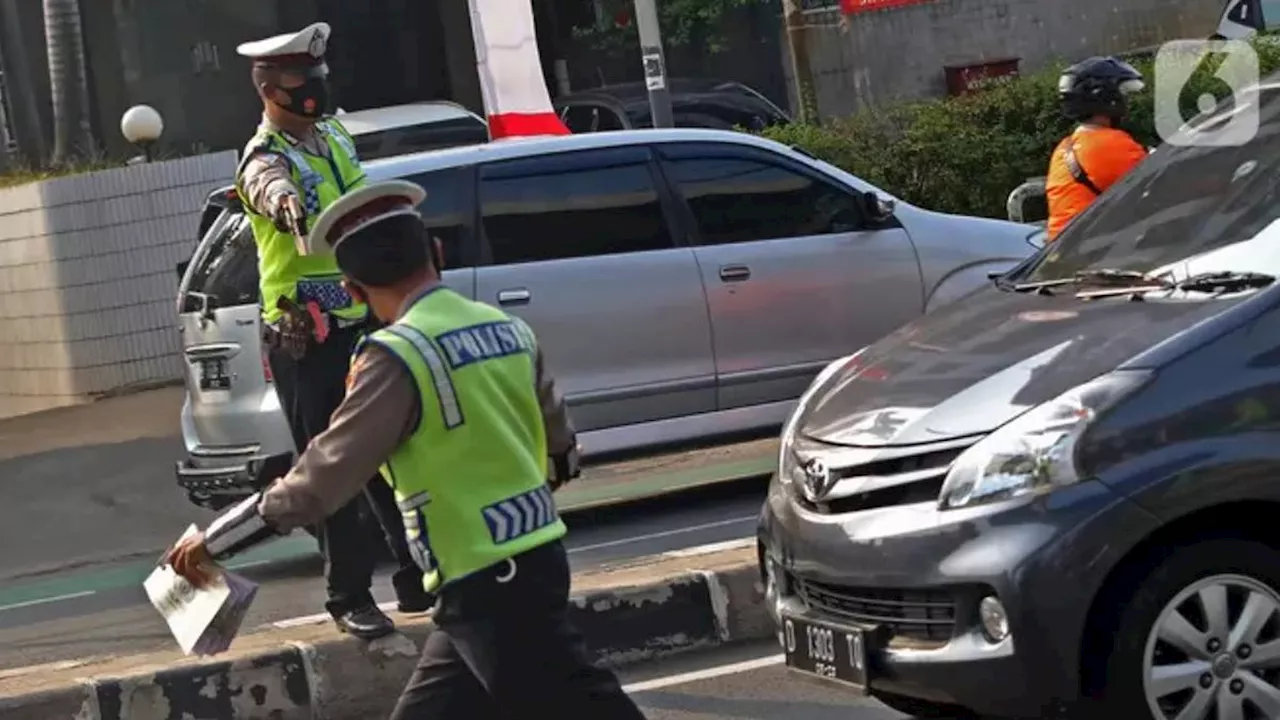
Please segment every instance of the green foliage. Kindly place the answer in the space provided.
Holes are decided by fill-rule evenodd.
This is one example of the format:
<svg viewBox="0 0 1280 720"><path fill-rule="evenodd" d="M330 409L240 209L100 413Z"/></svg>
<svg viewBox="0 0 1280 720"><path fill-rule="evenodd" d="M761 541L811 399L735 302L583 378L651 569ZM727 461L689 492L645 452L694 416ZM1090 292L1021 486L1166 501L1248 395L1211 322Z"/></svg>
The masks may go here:
<svg viewBox="0 0 1280 720"><path fill-rule="evenodd" d="M824 122L822 126L797 124L765 130L763 135L784 144L797 146L917 205L946 212L1004 218L1007 195L1028 178L1044 176L1053 147L1070 131L1073 124L1060 114L1056 92L1057 80L1066 63L1055 63L1047 68L966 96L891 105ZM1153 114L1153 60L1146 58L1132 61L1147 81L1148 88L1133 98L1126 128L1145 146L1159 145ZM1194 70L1180 97L1184 118L1197 114L1197 99L1206 92L1222 99L1231 92L1213 73L1217 61L1210 59ZM1270 37L1255 40L1263 77L1280 69L1280 46Z"/></svg>
<svg viewBox="0 0 1280 720"><path fill-rule="evenodd" d="M669 47L697 44L714 53L724 51L726 42L723 29L725 17L736 9L753 5L765 4L769 0L658 0L659 25L664 46ZM593 49L608 54L633 51L638 47L638 37L634 13L634 0L603 0L602 21L594 26L573 28L574 36L587 42ZM614 19L623 14L630 18L630 23L619 28Z"/></svg>

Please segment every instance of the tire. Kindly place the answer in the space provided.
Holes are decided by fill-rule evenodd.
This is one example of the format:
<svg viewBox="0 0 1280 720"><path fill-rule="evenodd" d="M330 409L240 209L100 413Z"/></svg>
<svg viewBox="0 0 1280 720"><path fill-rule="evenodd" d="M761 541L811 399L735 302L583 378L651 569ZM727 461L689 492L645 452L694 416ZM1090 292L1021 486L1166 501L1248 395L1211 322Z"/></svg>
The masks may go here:
<svg viewBox="0 0 1280 720"><path fill-rule="evenodd" d="M911 718L922 720L979 720L979 716L963 708L908 697L877 692L873 693L873 697L891 709L904 714Z"/></svg>
<svg viewBox="0 0 1280 720"><path fill-rule="evenodd" d="M1089 698L1090 716L1125 718L1129 720L1159 720L1176 715L1197 699L1208 703L1205 717L1213 717L1214 697L1218 703L1240 703L1252 694L1255 681L1277 687L1280 677L1272 673L1257 676L1248 670L1254 644L1280 641L1280 581L1280 553L1263 543L1237 539L1212 539L1175 549L1156 563L1139 583L1119 614L1113 643L1106 654L1104 684L1095 698ZM1259 633L1246 633L1242 644L1247 646L1247 655L1230 646L1230 630L1240 627L1245 603L1261 609L1262 624L1256 626ZM1169 688L1182 688L1182 684L1166 686L1163 691L1146 680L1151 667L1190 667L1186 674L1178 673L1187 687L1168 693ZM1181 618L1195 632L1183 636L1195 639L1181 644L1193 651L1181 651L1161 638L1172 635L1156 631ZM1216 616L1226 631L1207 632L1209 618ZM1222 613L1207 611L1224 599ZM1215 651L1214 640L1222 644ZM1280 719L1280 712L1269 716ZM1203 665L1192 668L1190 662Z"/></svg>

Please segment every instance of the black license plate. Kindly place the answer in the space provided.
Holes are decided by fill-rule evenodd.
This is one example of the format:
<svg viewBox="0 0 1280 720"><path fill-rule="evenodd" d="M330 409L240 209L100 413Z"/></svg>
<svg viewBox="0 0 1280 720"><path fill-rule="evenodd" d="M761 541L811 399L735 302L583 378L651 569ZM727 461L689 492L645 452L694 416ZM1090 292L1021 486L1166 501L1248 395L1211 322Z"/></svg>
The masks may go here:
<svg viewBox="0 0 1280 720"><path fill-rule="evenodd" d="M794 670L850 685L865 694L868 686L867 663L867 635L862 629L831 626L790 617L783 617L783 628L786 666Z"/></svg>
<svg viewBox="0 0 1280 720"><path fill-rule="evenodd" d="M226 359L207 359L200 361L200 389L206 391L230 390L231 386L231 377L228 371Z"/></svg>

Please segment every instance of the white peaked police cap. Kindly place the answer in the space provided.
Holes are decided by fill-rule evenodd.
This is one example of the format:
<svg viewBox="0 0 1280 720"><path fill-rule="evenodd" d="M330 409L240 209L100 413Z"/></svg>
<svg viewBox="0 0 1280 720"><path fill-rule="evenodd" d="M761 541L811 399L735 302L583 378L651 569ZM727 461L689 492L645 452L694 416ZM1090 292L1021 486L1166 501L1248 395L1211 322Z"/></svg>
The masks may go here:
<svg viewBox="0 0 1280 720"><path fill-rule="evenodd" d="M327 23L317 22L297 32L282 34L259 40L242 43L237 48L237 54L256 60L268 60L272 58L290 56L310 56L318 63L326 52L331 29Z"/></svg>
<svg viewBox="0 0 1280 720"><path fill-rule="evenodd" d="M316 220L306 239L306 254L311 255L331 254L345 240L357 232L385 219L401 215L418 215L417 208L426 197L426 191L417 184L402 180L392 180L365 185L344 195L324 210Z"/></svg>

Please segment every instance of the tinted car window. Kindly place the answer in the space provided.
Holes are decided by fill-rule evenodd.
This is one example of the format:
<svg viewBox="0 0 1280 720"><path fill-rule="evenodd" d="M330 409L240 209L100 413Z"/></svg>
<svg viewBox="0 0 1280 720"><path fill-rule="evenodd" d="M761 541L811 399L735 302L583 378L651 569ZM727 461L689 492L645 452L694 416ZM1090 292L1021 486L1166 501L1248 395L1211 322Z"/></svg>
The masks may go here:
<svg viewBox="0 0 1280 720"><path fill-rule="evenodd" d="M576 104L567 107L561 117L572 133L587 133L626 129L620 117L612 110L605 106L590 104Z"/></svg>
<svg viewBox="0 0 1280 720"><path fill-rule="evenodd" d="M856 231L862 226L860 209L855 195L849 191L784 167L752 158L723 157L686 157L663 161L667 174L689 206L703 244L721 244Z"/></svg>
<svg viewBox="0 0 1280 720"><path fill-rule="evenodd" d="M1179 276L1214 271L1249 271L1280 275L1280 150L1280 93L1273 87L1258 93L1241 94L1238 102L1258 105L1260 126L1255 136L1241 146L1203 146L1164 144L1064 229L1020 280L1035 281L1068 277L1080 270L1110 268ZM1233 111L1230 98L1205 121Z"/></svg>
<svg viewBox="0 0 1280 720"><path fill-rule="evenodd" d="M191 272L183 307L183 312L194 312L200 308L200 301L192 293L210 295L217 307L223 307L258 303L258 282L257 251L249 223L243 211L223 211L209 230L212 238L207 250L198 258Z"/></svg>
<svg viewBox="0 0 1280 720"><path fill-rule="evenodd" d="M650 169L644 155L603 153L582 153L488 165L482 168L480 194L484 228L496 264L518 263L666 249L673 246Z"/></svg>
<svg viewBox="0 0 1280 720"><path fill-rule="evenodd" d="M601 106L598 109L598 121L596 131L605 131L624 130L625 126L620 116L613 110L607 107Z"/></svg>
<svg viewBox="0 0 1280 720"><path fill-rule="evenodd" d="M476 118L466 117L443 121L409 126L355 136L357 154L362 161L413 153L459 146L485 143L489 141L487 126Z"/></svg>
<svg viewBox="0 0 1280 720"><path fill-rule="evenodd" d="M562 119L570 131L575 134L592 132L595 115L593 108L585 105L573 105L565 108L562 114Z"/></svg>
<svg viewBox="0 0 1280 720"><path fill-rule="evenodd" d="M441 239L444 250L444 261L446 268L455 268L473 265L473 260L465 253L471 208L470 199L472 194L468 190L468 176L461 170L452 169L413 176L407 179L423 187L427 191L426 200L418 207L431 236Z"/></svg>

